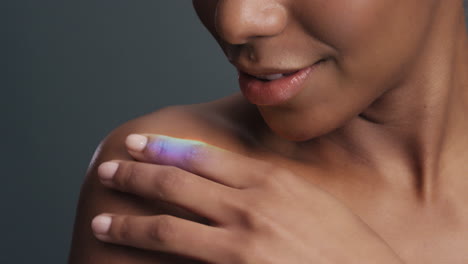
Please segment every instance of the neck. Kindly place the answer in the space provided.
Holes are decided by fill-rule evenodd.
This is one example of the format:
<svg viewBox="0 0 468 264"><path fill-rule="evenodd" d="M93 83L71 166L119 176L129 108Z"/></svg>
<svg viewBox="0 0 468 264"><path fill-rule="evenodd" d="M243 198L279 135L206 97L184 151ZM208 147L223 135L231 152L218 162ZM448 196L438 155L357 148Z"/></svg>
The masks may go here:
<svg viewBox="0 0 468 264"><path fill-rule="evenodd" d="M425 201L434 198L444 182L463 175L459 168L468 168L465 164L468 157L468 138L466 134L468 130L467 109L468 65L467 40L464 18L461 12L452 20L446 19L449 15L441 9L442 23L435 24L420 55L419 60L415 62L413 69L399 86L387 92L360 115L342 128L331 134L327 138L362 158L378 170L380 174L397 182L409 184Z"/></svg>

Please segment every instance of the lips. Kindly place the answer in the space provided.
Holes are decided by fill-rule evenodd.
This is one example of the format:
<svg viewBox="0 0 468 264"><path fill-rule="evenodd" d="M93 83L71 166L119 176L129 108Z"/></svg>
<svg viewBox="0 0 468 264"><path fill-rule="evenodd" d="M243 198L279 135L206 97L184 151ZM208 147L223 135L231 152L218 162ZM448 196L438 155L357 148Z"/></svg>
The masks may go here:
<svg viewBox="0 0 468 264"><path fill-rule="evenodd" d="M298 71L292 71L294 72L284 73L280 73L265 75L256 76L252 75L254 77L262 81L271 81L279 79L284 77L289 76L296 73Z"/></svg>
<svg viewBox="0 0 468 264"><path fill-rule="evenodd" d="M239 70L239 84L244 97L253 104L260 105L280 105L290 100L298 94L304 87L306 80L312 77L315 67L325 60L321 60L310 66L298 70L265 74L249 74L243 71Z"/></svg>

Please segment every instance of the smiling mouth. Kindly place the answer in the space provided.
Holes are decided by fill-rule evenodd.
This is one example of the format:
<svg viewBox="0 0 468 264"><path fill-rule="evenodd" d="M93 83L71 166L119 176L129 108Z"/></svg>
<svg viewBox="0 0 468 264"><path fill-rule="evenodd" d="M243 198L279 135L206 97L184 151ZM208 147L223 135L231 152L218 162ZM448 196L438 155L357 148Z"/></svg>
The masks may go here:
<svg viewBox="0 0 468 264"><path fill-rule="evenodd" d="M298 72L300 70L296 70L296 71L285 73L281 73L266 75L259 76L249 75L259 80L267 82L269 81L273 81L284 77L292 75Z"/></svg>
<svg viewBox="0 0 468 264"><path fill-rule="evenodd" d="M293 75L299 72L301 69L297 70L296 70L289 72L283 73L279 73L264 75L254 75L246 73L248 75L256 79L264 82L268 82L273 81L286 77ZM327 58L325 58L320 60L313 64L315 65L319 64L327 60Z"/></svg>

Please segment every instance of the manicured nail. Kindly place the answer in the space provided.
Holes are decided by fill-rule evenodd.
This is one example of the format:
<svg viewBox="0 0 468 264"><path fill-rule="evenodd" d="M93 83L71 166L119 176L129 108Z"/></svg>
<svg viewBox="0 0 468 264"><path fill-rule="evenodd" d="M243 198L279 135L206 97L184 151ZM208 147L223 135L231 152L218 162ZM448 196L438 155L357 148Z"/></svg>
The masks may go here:
<svg viewBox="0 0 468 264"><path fill-rule="evenodd" d="M137 134L132 134L128 136L126 140L126 145L129 150L136 151L138 152L143 150L145 148L148 141L147 137Z"/></svg>
<svg viewBox="0 0 468 264"><path fill-rule="evenodd" d="M92 222L92 228L95 234L100 235L106 235L109 230L110 226L112 222L112 218L109 216L104 215L100 215L100 216L95 217Z"/></svg>
<svg viewBox="0 0 468 264"><path fill-rule="evenodd" d="M114 176L119 166L119 164L115 162L103 162L98 168L98 174L101 179L106 180L111 180Z"/></svg>

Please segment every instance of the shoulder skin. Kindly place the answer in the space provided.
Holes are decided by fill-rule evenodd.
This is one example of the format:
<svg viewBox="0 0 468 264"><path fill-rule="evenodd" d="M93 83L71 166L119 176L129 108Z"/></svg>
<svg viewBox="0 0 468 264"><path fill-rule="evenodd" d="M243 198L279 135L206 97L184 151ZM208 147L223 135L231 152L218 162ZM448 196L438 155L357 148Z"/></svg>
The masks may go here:
<svg viewBox="0 0 468 264"><path fill-rule="evenodd" d="M152 133L199 140L233 151L244 153L248 151L252 142L244 128L232 121L232 117L223 116L232 107L236 106L239 114L240 108L246 108L237 104L238 100L231 97L206 104L168 107L130 121L113 130L108 136L104 138L97 148L89 166L85 180L82 186L75 222L72 244L69 259L69 264L100 264L104 263L123 264L143 264L148 263L159 264L190 264L199 262L173 255L160 252L150 252L103 243L94 238L90 225L93 218L100 213L134 214L145 215L170 214L194 221L203 222L202 218L175 206L156 201L149 202L133 196L107 189L100 184L97 175L97 168L101 163L111 160L133 160L126 150L124 145L126 137L133 133Z"/></svg>

